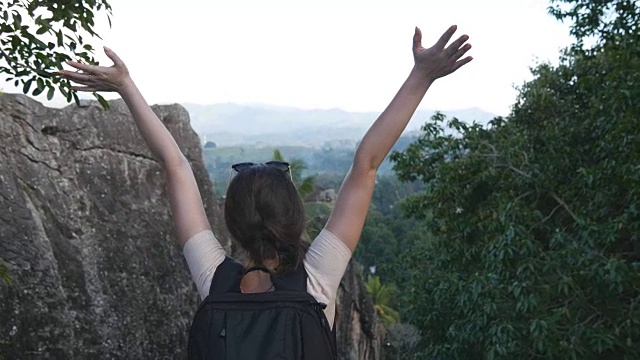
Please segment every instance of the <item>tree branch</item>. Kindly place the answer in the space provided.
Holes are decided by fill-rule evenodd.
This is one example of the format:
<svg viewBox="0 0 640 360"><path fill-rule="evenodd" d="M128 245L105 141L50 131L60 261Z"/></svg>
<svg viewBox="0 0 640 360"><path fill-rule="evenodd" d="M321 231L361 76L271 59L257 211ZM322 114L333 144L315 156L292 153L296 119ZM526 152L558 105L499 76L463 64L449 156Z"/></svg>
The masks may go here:
<svg viewBox="0 0 640 360"><path fill-rule="evenodd" d="M565 202L556 194L552 192L551 195L556 201L564 207L564 208L571 216L576 222L579 222L579 218L573 213Z"/></svg>

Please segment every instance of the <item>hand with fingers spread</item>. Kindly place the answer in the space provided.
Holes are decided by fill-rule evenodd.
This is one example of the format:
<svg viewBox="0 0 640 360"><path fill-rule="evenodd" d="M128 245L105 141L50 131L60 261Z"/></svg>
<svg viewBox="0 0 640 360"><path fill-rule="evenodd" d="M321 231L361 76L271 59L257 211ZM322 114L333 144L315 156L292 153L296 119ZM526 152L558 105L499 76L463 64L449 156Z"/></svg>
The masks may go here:
<svg viewBox="0 0 640 360"><path fill-rule="evenodd" d="M105 54L113 61L114 65L110 67L105 67L101 66L84 64L71 61L67 62L68 65L79 70L78 72L69 71L65 70L59 71L59 75L73 82L85 86L72 86L71 90L89 92L104 91L119 92L131 81L127 67L121 59L110 49L105 47Z"/></svg>
<svg viewBox="0 0 640 360"><path fill-rule="evenodd" d="M432 47L426 49L421 45L422 35L420 29L416 26L413 41L413 53L415 64L415 70L425 76L427 80L432 81L452 73L473 59L469 56L462 58L467 51L471 48L471 44L465 42L470 38L466 35L462 35L448 46L446 45L450 40L457 29L455 25L449 28Z"/></svg>

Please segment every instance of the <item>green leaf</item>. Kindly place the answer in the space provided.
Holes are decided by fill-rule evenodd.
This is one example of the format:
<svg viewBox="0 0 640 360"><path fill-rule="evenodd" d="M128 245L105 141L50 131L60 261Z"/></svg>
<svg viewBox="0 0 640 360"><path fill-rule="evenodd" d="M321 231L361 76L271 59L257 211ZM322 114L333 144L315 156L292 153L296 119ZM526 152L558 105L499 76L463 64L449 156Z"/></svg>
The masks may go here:
<svg viewBox="0 0 640 360"><path fill-rule="evenodd" d="M109 110L110 106L109 102L103 98L100 94L94 93L94 95L104 110Z"/></svg>
<svg viewBox="0 0 640 360"><path fill-rule="evenodd" d="M21 21L21 15L17 12L14 11L13 16L13 27L15 31L17 31L22 28Z"/></svg>
<svg viewBox="0 0 640 360"><path fill-rule="evenodd" d="M47 98L50 102L51 101L53 97L55 92L55 88L52 86L50 86L48 87Z"/></svg>
<svg viewBox="0 0 640 360"><path fill-rule="evenodd" d="M23 93L26 94L28 93L33 82L34 78L30 79L25 82L24 83L22 90Z"/></svg>
<svg viewBox="0 0 640 360"><path fill-rule="evenodd" d="M43 79L41 78L37 78L37 86L38 94L44 91L45 87L45 83Z"/></svg>
<svg viewBox="0 0 640 360"><path fill-rule="evenodd" d="M32 94L33 96L37 96L41 94L42 93L44 89L37 88L33 90Z"/></svg>
<svg viewBox="0 0 640 360"><path fill-rule="evenodd" d="M40 3L37 1L32 1L28 3L27 10L29 14L33 16L34 11L40 6Z"/></svg>

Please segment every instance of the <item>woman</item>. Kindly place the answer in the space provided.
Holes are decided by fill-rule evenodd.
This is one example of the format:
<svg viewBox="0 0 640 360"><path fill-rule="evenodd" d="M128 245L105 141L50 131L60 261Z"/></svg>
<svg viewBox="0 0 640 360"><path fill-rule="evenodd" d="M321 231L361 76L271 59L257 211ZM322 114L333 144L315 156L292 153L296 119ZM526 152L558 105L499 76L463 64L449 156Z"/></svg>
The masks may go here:
<svg viewBox="0 0 640 360"><path fill-rule="evenodd" d="M225 204L225 220L232 235L247 253L248 261L246 268L266 268L266 271L250 271L241 279L240 288L242 292L253 293L273 291L272 274L285 274L302 264L307 274L307 291L318 301L328 305L324 310L331 327L334 321L337 290L350 258L358 243L370 203L378 168L403 131L426 92L435 80L452 73L473 59L464 55L471 47L465 34L447 46L457 27L452 25L431 48L422 48L420 30L416 27L413 42L414 66L405 82L386 109L373 124L361 141L356 151L353 164L342 185L332 213L324 229L308 247L301 240L304 222L302 202L289 178L287 164L278 163L258 164L243 163L233 167L237 174L230 183ZM75 91L117 91L127 104L145 142L163 166L166 174L176 237L183 250L198 291L203 299L208 295L211 282L217 268L225 260L226 254L211 231L192 170L171 135L152 111L132 80L124 63L113 51L105 47L105 53L115 64L109 68L72 62L67 63L80 72L60 71L60 76L85 86L73 86Z"/></svg>

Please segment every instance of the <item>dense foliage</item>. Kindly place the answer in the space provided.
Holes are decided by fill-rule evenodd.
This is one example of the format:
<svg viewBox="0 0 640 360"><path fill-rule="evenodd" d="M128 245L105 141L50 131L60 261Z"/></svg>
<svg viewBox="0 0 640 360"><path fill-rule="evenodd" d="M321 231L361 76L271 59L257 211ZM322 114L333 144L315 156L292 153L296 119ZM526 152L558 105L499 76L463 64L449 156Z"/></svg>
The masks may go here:
<svg viewBox="0 0 640 360"><path fill-rule="evenodd" d="M508 119L496 118L487 129L452 120L445 126L442 114L423 127L423 135L403 152L394 154L397 173L402 179L423 181L426 190L405 202L407 213L426 222L432 235L405 256L413 288L408 303L413 318L408 320L420 328L427 353L448 358L471 359L640 359L640 201L640 46L638 35L638 10L634 1L564 1L553 11L556 16L577 19L572 31L580 40L564 53L558 66L543 64L534 69L535 78L520 89L520 95ZM588 48L583 40L586 36L598 37ZM457 130L459 136L445 135L445 127Z"/></svg>
<svg viewBox="0 0 640 360"><path fill-rule="evenodd" d="M94 30L96 12L105 12L110 23L111 8L106 0L65 1L39 0L26 1L18 0L0 0L0 74L4 74L6 81L13 81L15 86L22 88L23 93L35 96L42 94L46 90L46 95L49 100L53 98L56 88L66 97L67 101L78 100L75 92L71 91L69 81L53 75L56 71L61 69L64 62L71 60L94 64L93 47L85 40L100 36ZM107 104L100 95L94 94L105 108Z"/></svg>

